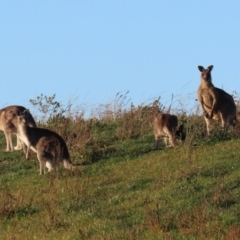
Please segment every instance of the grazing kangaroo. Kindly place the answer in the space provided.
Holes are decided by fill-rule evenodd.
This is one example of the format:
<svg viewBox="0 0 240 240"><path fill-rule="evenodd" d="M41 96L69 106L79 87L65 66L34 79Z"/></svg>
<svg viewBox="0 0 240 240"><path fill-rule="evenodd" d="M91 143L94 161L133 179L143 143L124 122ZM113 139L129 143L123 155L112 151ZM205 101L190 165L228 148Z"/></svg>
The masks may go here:
<svg viewBox="0 0 240 240"><path fill-rule="evenodd" d="M167 147L176 147L176 137L180 138L181 140L185 140L186 134L185 136L183 124L178 127L178 120L177 116L166 113L165 114L159 113L154 117L153 127L156 144L156 149L160 149L160 137L163 137L165 143Z"/></svg>
<svg viewBox="0 0 240 240"><path fill-rule="evenodd" d="M204 117L206 124L207 130L207 134L210 135L211 125L214 120L221 121L223 129L228 125L234 126L236 122L236 106L233 97L225 91L214 86L212 82L211 72L213 68L212 65L205 69L201 66L197 66L201 73L201 81L200 85L198 89L198 99L201 104L202 108L204 112Z"/></svg>
<svg viewBox="0 0 240 240"><path fill-rule="evenodd" d="M26 108L22 106L16 106L18 105L14 106L9 106L4 108L0 110L0 130L2 130L4 132L6 140L6 151L10 151L23 149L22 148L22 144L18 137L17 135L17 143L16 147L13 147L12 138L12 134L17 134L17 116L21 114L22 112L26 110ZM29 111L28 113L28 123L27 121L28 126L32 127L36 127L36 124L34 119L30 113Z"/></svg>
<svg viewBox="0 0 240 240"><path fill-rule="evenodd" d="M31 149L37 153L37 157L39 161L40 165L40 174L44 174L47 167L48 171L52 171L59 162L62 162L65 168L69 169L73 169L75 168L70 161L70 157L68 149L66 144L62 137L55 132L50 130L41 128L33 127L29 127L27 123L28 121L27 109L24 113L18 116L18 135L21 140L25 143L28 148L23 150L26 154L26 159L30 158L29 157L29 150Z"/></svg>

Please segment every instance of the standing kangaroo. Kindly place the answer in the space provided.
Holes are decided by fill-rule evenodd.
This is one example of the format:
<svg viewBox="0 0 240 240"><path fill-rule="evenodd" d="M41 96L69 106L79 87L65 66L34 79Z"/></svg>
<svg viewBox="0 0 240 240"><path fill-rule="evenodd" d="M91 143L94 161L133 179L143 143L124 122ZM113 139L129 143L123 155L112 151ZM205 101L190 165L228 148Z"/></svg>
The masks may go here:
<svg viewBox="0 0 240 240"><path fill-rule="evenodd" d="M201 104L202 108L204 112L204 118L206 123L207 131L208 136L210 133L212 121L213 120L221 121L223 128L229 125L234 125L236 121L236 106L233 97L229 94L223 90L215 87L212 82L211 72L213 68L212 65L205 69L201 66L198 66L198 68L201 73L201 81L200 85L198 89L198 99Z"/></svg>
<svg viewBox="0 0 240 240"><path fill-rule="evenodd" d="M28 121L27 109L24 113L18 116L18 129L17 133L20 139L25 143L28 148L23 150L26 154L26 159L30 158L29 157L29 150L31 149L37 153L37 157L39 161L40 167L40 174L44 174L47 167L48 171L52 171L59 162L62 162L65 168L69 169L73 169L76 167L72 165L70 158L69 152L66 144L62 137L55 132L47 129L34 127L29 127L27 123Z"/></svg>
<svg viewBox="0 0 240 240"><path fill-rule="evenodd" d="M183 130L183 125L178 126L178 120L177 116L166 113L159 113L155 116L153 124L153 128L156 144L156 149L160 149L160 137L163 137L165 143L167 147L175 147L176 145L176 137L178 137L182 140L185 140L185 134Z"/></svg>
<svg viewBox="0 0 240 240"><path fill-rule="evenodd" d="M16 147L13 147L12 138L12 134L17 134L17 116L21 114L22 112L26 110L26 108L22 106L9 106L0 110L0 130L2 130L4 132L6 140L6 151L10 151L23 149L22 148L22 144L18 137L17 135L17 143ZM27 125L31 127L36 127L36 124L34 119L30 113L29 111L28 114L28 120Z"/></svg>

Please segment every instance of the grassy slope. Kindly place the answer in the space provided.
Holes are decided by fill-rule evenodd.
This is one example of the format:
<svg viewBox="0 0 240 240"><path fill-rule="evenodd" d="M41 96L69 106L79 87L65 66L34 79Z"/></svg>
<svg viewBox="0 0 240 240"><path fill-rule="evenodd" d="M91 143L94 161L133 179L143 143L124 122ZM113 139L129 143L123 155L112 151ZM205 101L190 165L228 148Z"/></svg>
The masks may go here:
<svg viewBox="0 0 240 240"><path fill-rule="evenodd" d="M22 152L7 153L0 151L0 230L2 239L126 239L238 239L240 232L239 226L240 220L240 140L231 140L208 146L193 147L185 146L175 149L166 149L159 151L154 151L134 157L122 156L98 161L88 165L82 166L80 171L72 173L60 168L56 173L40 176L38 163L33 153L32 160L26 161ZM0 149L4 149L5 141L1 132L0 139ZM72 160L77 163L77 158Z"/></svg>

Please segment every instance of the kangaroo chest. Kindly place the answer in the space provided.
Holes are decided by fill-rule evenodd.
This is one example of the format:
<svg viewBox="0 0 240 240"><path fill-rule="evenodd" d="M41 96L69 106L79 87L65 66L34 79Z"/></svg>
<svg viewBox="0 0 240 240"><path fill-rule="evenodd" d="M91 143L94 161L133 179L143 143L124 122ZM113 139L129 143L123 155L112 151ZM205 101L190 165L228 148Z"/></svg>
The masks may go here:
<svg viewBox="0 0 240 240"><path fill-rule="evenodd" d="M18 130L18 135L19 137L27 146L31 145L30 142L28 135L25 128L21 127L20 126Z"/></svg>
<svg viewBox="0 0 240 240"><path fill-rule="evenodd" d="M29 138L29 134L27 134L27 130L24 128L20 127L18 130L18 135L21 140L28 146L30 146L31 149L35 152L36 152L36 147L32 145L34 144L31 143L31 140Z"/></svg>
<svg viewBox="0 0 240 240"><path fill-rule="evenodd" d="M212 95L211 94L210 90L206 88L207 89L201 89L201 97L203 101L204 107L205 108L206 106L207 110L209 107L211 110L213 103L214 100Z"/></svg>

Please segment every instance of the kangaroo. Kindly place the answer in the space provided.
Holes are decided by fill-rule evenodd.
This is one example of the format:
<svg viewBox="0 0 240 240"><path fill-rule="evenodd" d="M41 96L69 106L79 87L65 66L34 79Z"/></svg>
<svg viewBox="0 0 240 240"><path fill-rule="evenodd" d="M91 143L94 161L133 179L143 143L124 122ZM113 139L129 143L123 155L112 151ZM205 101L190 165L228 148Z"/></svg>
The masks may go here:
<svg viewBox="0 0 240 240"><path fill-rule="evenodd" d="M178 120L177 116L166 113L165 114L161 113L159 113L154 117L153 128L156 144L156 149L160 149L160 137L163 137L166 147L176 147L176 137L182 139L180 140L185 140L186 134L185 136L183 124L178 127Z"/></svg>
<svg viewBox="0 0 240 240"><path fill-rule="evenodd" d="M61 136L57 134L57 133L47 129L34 127L29 127L27 123L28 123L28 118L27 109L21 115L17 116L18 122L18 126L17 133L19 137L26 145L27 149L24 149L26 156L27 161L29 157L29 150L31 149L37 153L37 157L39 161L40 167L40 174L44 174L47 167L49 172L55 169L55 166L61 161L66 169L73 169L76 167L72 165L70 158L69 152L66 143Z"/></svg>
<svg viewBox="0 0 240 240"><path fill-rule="evenodd" d="M26 108L22 106L19 106L15 105L13 106L9 106L4 108L0 110L0 129L4 132L6 140L6 151L21 150L22 148L22 144L18 137L17 135L17 143L16 147L13 147L12 138L12 134L17 134L17 116L21 114L22 112L26 110ZM30 113L29 111L28 113L28 123L27 121L28 126L32 127L36 127L36 124L34 119Z"/></svg>
<svg viewBox="0 0 240 240"><path fill-rule="evenodd" d="M214 86L212 82L211 72L213 68L212 65L205 69L201 66L198 66L198 68L201 73L201 81L200 85L198 89L198 99L201 104L202 108L204 112L204 117L206 124L207 130L207 134L210 135L211 125L214 120L221 121L223 129L228 125L234 126L236 122L236 106L233 97L225 91Z"/></svg>

